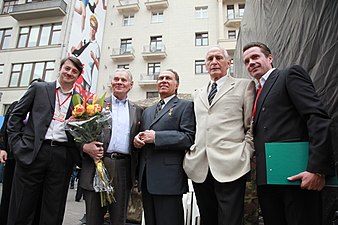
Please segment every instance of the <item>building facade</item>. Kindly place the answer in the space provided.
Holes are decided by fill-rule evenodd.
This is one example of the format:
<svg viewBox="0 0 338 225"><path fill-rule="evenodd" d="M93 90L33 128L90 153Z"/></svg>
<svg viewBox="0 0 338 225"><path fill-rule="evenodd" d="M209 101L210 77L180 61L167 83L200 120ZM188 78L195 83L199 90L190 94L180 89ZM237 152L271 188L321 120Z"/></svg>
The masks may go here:
<svg viewBox="0 0 338 225"><path fill-rule="evenodd" d="M172 0L89 0L88 5L78 6L84 1L74 0L3 0L0 4L1 13L0 18L0 112L2 116L9 104L22 96L32 79L41 78L47 81L55 80L58 74L59 63L61 58L74 53L75 46L72 40L74 33L81 38L82 33L87 32L82 22L93 28L92 15L98 16L98 11L105 14L98 27L100 51L98 55L97 75L92 77L95 89L90 89L100 94L106 91L110 95L109 75L117 68L126 68L130 70L134 79L134 86L129 95L130 99L135 101L157 96L156 83L157 76L161 70L172 68L180 74L180 82L179 93L191 93L197 88L206 84L209 79L204 63L205 53L211 46L220 45L226 48L230 55L234 54L241 19L244 13L245 1L231 0L196 0L192 1Z"/></svg>

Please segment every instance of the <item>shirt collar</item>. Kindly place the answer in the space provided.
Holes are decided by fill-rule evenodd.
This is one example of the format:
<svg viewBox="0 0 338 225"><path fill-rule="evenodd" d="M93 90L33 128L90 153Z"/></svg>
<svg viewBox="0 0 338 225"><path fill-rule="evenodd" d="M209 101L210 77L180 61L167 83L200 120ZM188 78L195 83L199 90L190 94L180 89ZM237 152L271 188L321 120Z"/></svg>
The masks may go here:
<svg viewBox="0 0 338 225"><path fill-rule="evenodd" d="M273 68L271 69L262 76L259 81L261 86L263 87L266 81L270 75L276 68ZM259 84L256 85L256 86L257 87Z"/></svg>
<svg viewBox="0 0 338 225"><path fill-rule="evenodd" d="M170 96L163 99L165 104L164 105L168 103L172 98L176 96L176 94L174 94Z"/></svg>
<svg viewBox="0 0 338 225"><path fill-rule="evenodd" d="M63 92L61 86L61 85L57 79L56 81L56 89L60 91L59 92L66 95L66 94L70 94L73 93L74 87L73 85L72 89L67 92Z"/></svg>
<svg viewBox="0 0 338 225"><path fill-rule="evenodd" d="M216 81L211 80L209 83L208 90L209 92L212 84L212 83L216 82L217 86L217 90L219 90L219 89L225 82L227 75L226 75L222 77Z"/></svg>
<svg viewBox="0 0 338 225"><path fill-rule="evenodd" d="M129 100L126 99L120 100L113 95L112 96L112 103L119 104L120 103L124 104Z"/></svg>

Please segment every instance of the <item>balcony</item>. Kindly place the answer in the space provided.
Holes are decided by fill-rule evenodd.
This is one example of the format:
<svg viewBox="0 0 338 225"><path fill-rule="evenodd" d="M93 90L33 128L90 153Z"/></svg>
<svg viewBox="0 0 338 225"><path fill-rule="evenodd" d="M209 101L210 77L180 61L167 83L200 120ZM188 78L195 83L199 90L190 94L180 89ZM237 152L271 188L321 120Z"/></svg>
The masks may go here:
<svg viewBox="0 0 338 225"><path fill-rule="evenodd" d="M138 12L140 8L139 5L139 1L137 0L119 0L120 4L121 5L117 5L116 8L120 14L123 14L134 13Z"/></svg>
<svg viewBox="0 0 338 225"><path fill-rule="evenodd" d="M162 10L168 8L169 4L168 5L168 0L146 0L145 3L146 6L148 10L154 11L155 10Z"/></svg>
<svg viewBox="0 0 338 225"><path fill-rule="evenodd" d="M228 18L226 20L224 24L226 27L235 28L239 28L241 23L242 17L243 16L237 15L236 16Z"/></svg>
<svg viewBox="0 0 338 225"><path fill-rule="evenodd" d="M146 86L156 85L159 74L160 73L155 73L157 74L141 74L140 76L139 85L143 87Z"/></svg>
<svg viewBox="0 0 338 225"><path fill-rule="evenodd" d="M155 46L151 45L147 45L143 46L143 50L142 55L144 59L153 59L151 60L158 59L162 59L166 58L167 55L165 45L162 44L160 45Z"/></svg>
<svg viewBox="0 0 338 225"><path fill-rule="evenodd" d="M131 47L130 49L120 48L114 48L112 51L111 57L113 60L114 61L130 61L134 59L135 57L134 53L134 49Z"/></svg>
<svg viewBox="0 0 338 225"><path fill-rule="evenodd" d="M39 0L41 1L36 1L28 3L14 5L13 8L12 12L9 12L11 16L18 21L34 19L41 18L50 17L65 16L66 14L67 5L65 1L63 0L47 0L43 1Z"/></svg>

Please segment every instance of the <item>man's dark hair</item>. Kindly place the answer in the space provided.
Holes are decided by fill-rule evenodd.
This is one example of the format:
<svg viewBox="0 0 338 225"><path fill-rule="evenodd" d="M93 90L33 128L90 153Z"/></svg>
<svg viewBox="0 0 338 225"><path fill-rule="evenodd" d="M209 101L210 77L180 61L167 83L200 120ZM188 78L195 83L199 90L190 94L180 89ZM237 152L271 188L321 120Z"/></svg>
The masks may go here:
<svg viewBox="0 0 338 225"><path fill-rule="evenodd" d="M177 72L172 69L167 69L166 71L172 72L175 76L175 79L179 85L179 76Z"/></svg>
<svg viewBox="0 0 338 225"><path fill-rule="evenodd" d="M272 54L271 51L268 46L260 42L252 42L250 43L249 43L243 47L243 52L244 52L248 49L254 47L258 47L260 48L262 52L266 57Z"/></svg>
<svg viewBox="0 0 338 225"><path fill-rule="evenodd" d="M67 60L71 61L80 73L79 72L80 76L82 74L83 66L81 61L77 58L73 56L68 56L70 57L63 58L60 62L60 69Z"/></svg>

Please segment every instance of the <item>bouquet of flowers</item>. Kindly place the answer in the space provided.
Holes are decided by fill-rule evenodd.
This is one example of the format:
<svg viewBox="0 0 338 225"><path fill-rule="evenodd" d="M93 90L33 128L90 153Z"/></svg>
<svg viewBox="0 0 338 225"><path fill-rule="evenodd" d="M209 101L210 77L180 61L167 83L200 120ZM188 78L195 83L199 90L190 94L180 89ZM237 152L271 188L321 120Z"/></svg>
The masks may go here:
<svg viewBox="0 0 338 225"><path fill-rule="evenodd" d="M72 98L72 102L74 106L71 117L65 123L65 129L68 130L76 142L83 143L89 143L93 141L103 141L103 137L104 133L103 130L110 127L111 116L109 110L104 110L103 107L105 95L104 93L99 100L96 95L85 90L84 90L79 94L74 94ZM102 160L95 159L96 170L93 182L93 187L96 192L100 192L101 202L102 207L115 202L114 193L114 189L111 184L112 180Z"/></svg>

